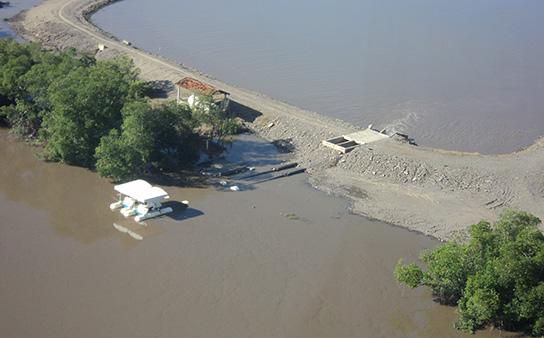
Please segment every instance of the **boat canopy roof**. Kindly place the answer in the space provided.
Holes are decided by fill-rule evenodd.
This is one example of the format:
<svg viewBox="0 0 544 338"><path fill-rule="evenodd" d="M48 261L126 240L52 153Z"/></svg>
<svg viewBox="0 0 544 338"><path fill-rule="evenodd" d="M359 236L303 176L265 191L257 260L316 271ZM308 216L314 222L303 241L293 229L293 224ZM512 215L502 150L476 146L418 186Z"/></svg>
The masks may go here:
<svg viewBox="0 0 544 338"><path fill-rule="evenodd" d="M157 200L163 198L169 198L168 194L162 189L158 187L153 187L147 182L143 180L139 179L134 181L129 182L119 185L117 185L113 188L120 193L129 196L142 203L146 203L150 201Z"/></svg>

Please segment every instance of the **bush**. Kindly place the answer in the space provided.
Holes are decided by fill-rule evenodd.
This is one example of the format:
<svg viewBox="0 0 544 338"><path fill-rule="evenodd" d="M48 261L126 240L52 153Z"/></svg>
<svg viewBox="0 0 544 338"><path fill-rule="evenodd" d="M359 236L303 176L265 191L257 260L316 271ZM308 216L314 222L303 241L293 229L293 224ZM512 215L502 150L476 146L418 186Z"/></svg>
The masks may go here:
<svg viewBox="0 0 544 338"><path fill-rule="evenodd" d="M460 330L472 333L476 330L492 325L509 330L522 331L526 334L536 336L544 335L544 236L537 226L541 223L538 218L525 212L506 210L492 227L486 220L468 227L468 236L460 236L451 242L421 254L420 259L429 266L425 272L415 264L405 265L401 259L395 268L394 275L399 282L407 284L411 288L423 285L428 287L442 304L458 305L459 321L453 326Z"/></svg>
<svg viewBox="0 0 544 338"><path fill-rule="evenodd" d="M21 138L44 142L45 146L41 157L47 160L75 165L97 170L99 174L117 180L129 178L145 170L172 170L197 157L196 129L201 122L187 107L179 106L174 103L153 108L145 100L151 89L147 83L138 79L139 70L134 68L133 61L123 56L109 60L98 60L88 57L77 58L73 49L66 53L48 53L36 44L22 44L10 38L0 39L0 122L7 122L13 134ZM213 124L215 115L199 114Z"/></svg>
<svg viewBox="0 0 544 338"><path fill-rule="evenodd" d="M230 135L234 135L239 133L242 129L242 125L237 119L233 118L227 118L223 120L221 128L223 133L223 134Z"/></svg>

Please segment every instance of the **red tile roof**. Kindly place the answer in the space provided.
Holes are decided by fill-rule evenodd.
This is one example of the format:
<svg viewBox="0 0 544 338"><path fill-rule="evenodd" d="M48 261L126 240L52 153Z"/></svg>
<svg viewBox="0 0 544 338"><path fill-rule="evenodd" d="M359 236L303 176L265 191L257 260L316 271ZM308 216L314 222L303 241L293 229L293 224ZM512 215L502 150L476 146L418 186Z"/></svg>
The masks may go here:
<svg viewBox="0 0 544 338"><path fill-rule="evenodd" d="M226 92L215 88L209 85L203 83L195 79L189 77L185 77L176 84L179 86L185 88L189 90L198 90L206 93L213 94L211 95L218 93L226 94L230 94Z"/></svg>

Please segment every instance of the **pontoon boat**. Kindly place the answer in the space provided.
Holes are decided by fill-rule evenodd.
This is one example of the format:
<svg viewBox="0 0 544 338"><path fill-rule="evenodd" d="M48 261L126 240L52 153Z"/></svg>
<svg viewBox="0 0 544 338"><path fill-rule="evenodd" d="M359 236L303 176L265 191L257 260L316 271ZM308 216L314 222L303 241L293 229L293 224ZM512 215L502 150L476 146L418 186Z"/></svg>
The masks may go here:
<svg viewBox="0 0 544 338"><path fill-rule="evenodd" d="M146 181L140 179L134 181L115 186L114 188L119 194L119 198L118 202L113 203L109 206L111 210L121 208L120 212L126 217L137 215L134 218L137 222L169 213L173 211L170 207L163 208L159 200L169 198L168 194L162 189L158 187L154 187Z"/></svg>

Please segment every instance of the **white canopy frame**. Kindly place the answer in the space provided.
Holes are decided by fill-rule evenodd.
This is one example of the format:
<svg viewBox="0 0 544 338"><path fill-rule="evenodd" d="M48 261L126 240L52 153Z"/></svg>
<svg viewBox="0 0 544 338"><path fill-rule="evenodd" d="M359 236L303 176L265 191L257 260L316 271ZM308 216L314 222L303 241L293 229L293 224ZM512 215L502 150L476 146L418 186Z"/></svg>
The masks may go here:
<svg viewBox="0 0 544 338"><path fill-rule="evenodd" d="M162 204L158 201L161 199L168 199L169 195L162 189L158 187L154 187L144 180L139 179L134 181L128 182L120 185L116 185L114 188L119 194L119 201L110 205L111 210L122 208L121 213L126 217L136 215L135 220L139 221L158 216L166 213L173 212L172 208L162 208Z"/></svg>

